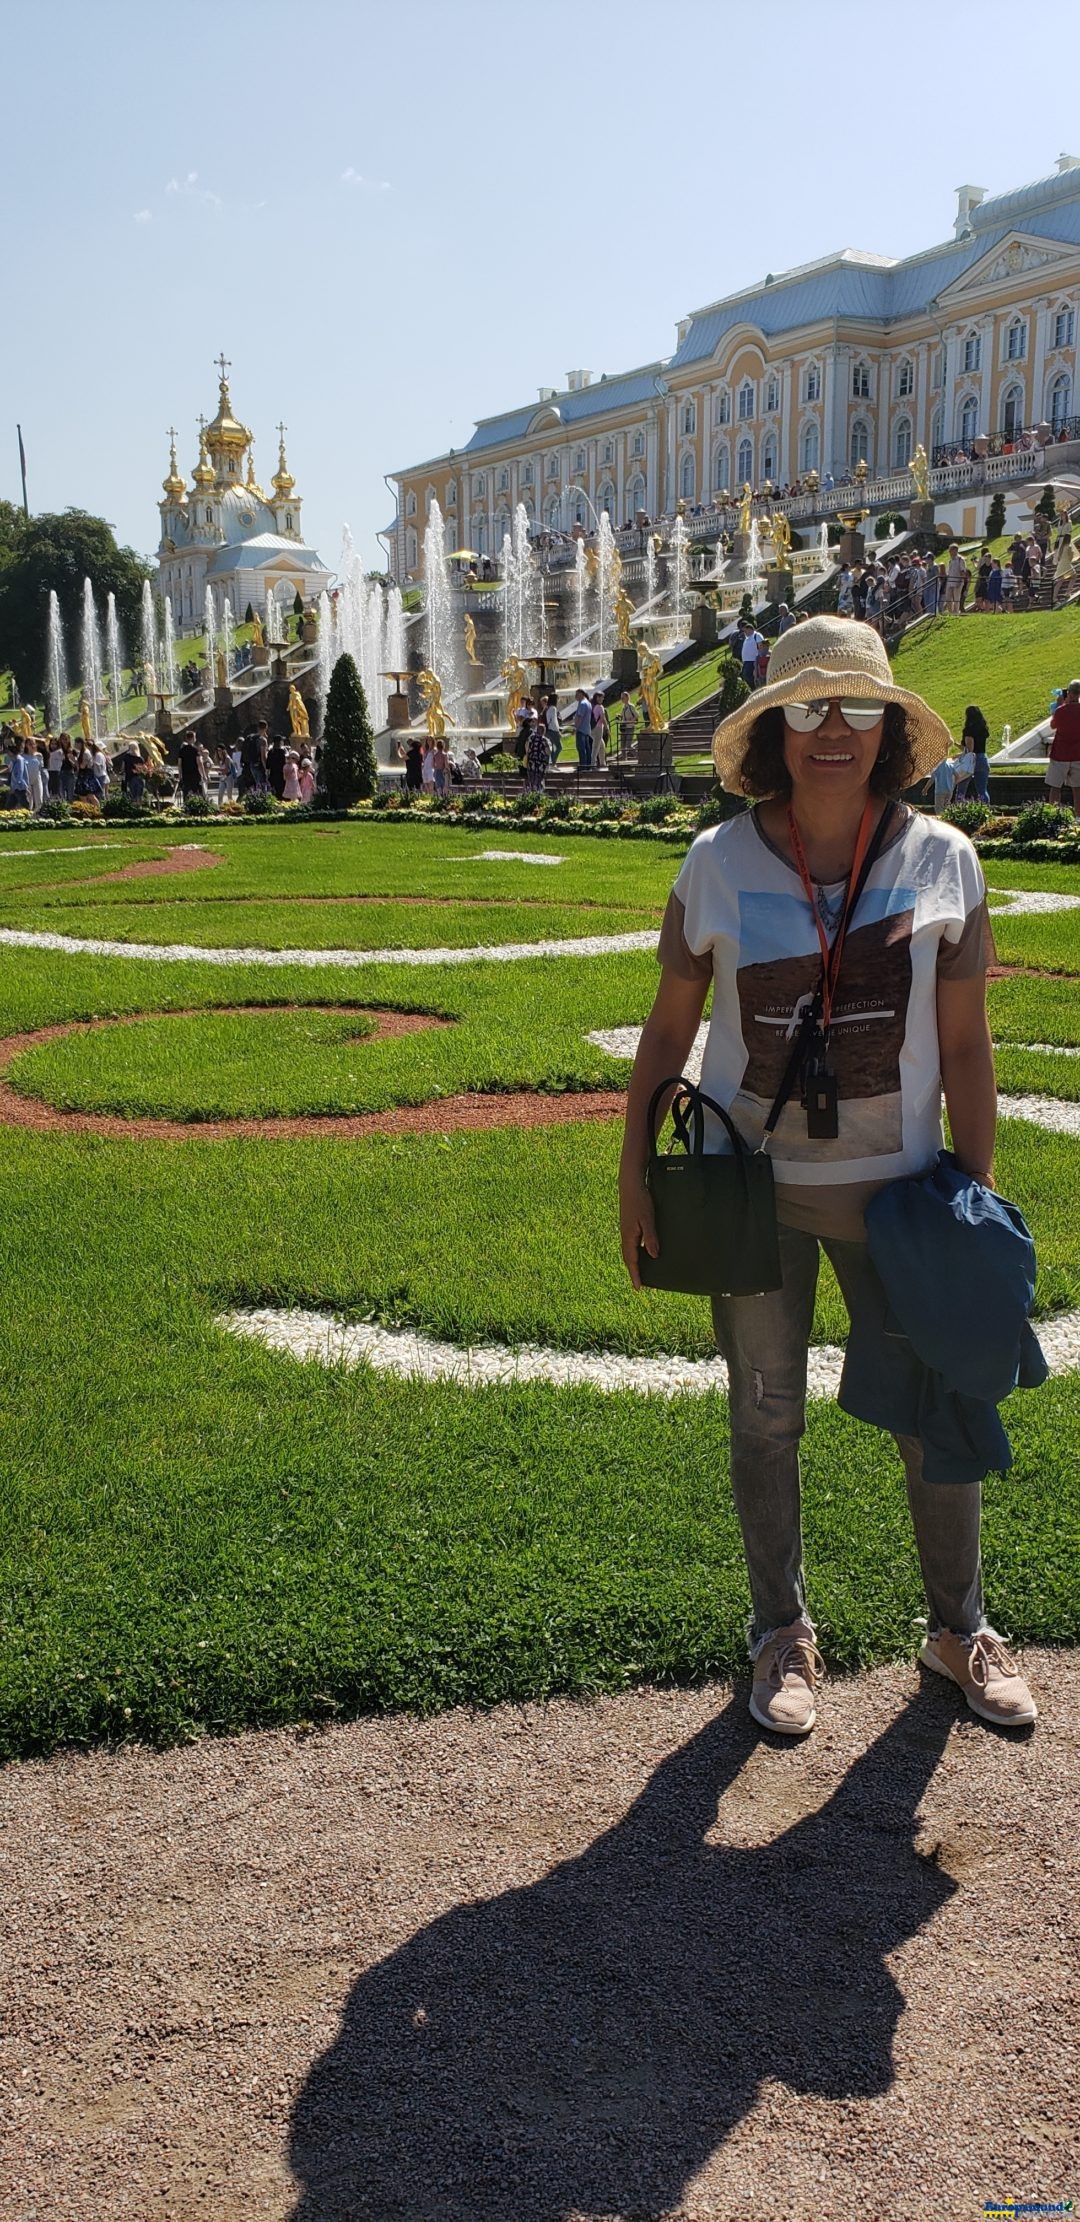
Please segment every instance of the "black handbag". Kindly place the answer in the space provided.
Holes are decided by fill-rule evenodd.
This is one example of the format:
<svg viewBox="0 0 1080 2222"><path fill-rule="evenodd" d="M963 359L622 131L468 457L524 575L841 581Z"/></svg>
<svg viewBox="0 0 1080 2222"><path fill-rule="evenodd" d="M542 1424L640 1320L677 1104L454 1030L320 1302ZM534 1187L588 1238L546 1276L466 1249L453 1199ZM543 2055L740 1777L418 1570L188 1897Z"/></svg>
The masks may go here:
<svg viewBox="0 0 1080 2222"><path fill-rule="evenodd" d="M684 1076L663 1081L653 1094L648 1113L649 1154L644 1181L653 1202L660 1250L655 1260L643 1247L639 1253L641 1281L650 1287L699 1295L751 1295L781 1287L773 1167L765 1152L750 1152L727 1112ZM657 1148L656 1118L666 1092L675 1089L671 1110L678 1149L661 1155ZM704 1153L705 1110L721 1120L733 1145L731 1154Z"/></svg>

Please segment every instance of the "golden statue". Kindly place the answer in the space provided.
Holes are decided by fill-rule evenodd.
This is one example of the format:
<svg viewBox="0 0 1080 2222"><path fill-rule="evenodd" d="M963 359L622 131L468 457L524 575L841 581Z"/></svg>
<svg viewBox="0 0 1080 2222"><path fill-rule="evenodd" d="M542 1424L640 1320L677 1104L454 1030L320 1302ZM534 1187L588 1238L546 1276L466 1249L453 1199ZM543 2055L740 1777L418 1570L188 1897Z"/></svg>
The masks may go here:
<svg viewBox="0 0 1080 2222"><path fill-rule="evenodd" d="M257 613L253 613L251 639L253 647L262 648L265 644L265 639L263 627L261 620Z"/></svg>
<svg viewBox="0 0 1080 2222"><path fill-rule="evenodd" d="M80 699L79 710L79 715L81 730L84 741L92 743L93 735L91 709L87 698L84 694Z"/></svg>
<svg viewBox="0 0 1080 2222"><path fill-rule="evenodd" d="M310 733L309 714L304 699L294 684L290 686L287 706L291 730L293 737L308 738Z"/></svg>
<svg viewBox="0 0 1080 2222"><path fill-rule="evenodd" d="M421 699L425 706L427 733L432 740L440 740L444 737L447 725L455 722L443 705L441 683L430 669L423 669L417 675L417 684Z"/></svg>
<svg viewBox="0 0 1080 2222"><path fill-rule="evenodd" d="M791 544L791 530L787 515L773 512L770 518L769 527L773 544L775 568L786 569L789 563Z"/></svg>
<svg viewBox="0 0 1080 2222"><path fill-rule="evenodd" d="M617 633L617 643L622 648L627 648L633 645L630 628L630 621L634 611L634 605L630 596L626 589L620 585L614 599L613 607Z"/></svg>
<svg viewBox="0 0 1080 2222"><path fill-rule="evenodd" d="M738 512L738 531L745 535L749 535L751 529L752 515L752 492L750 484L747 480L744 484Z"/></svg>
<svg viewBox="0 0 1080 2222"><path fill-rule="evenodd" d="M661 718L658 694L658 685L663 668L659 658L642 637L636 643L640 688L647 726L654 731L666 730Z"/></svg>
<svg viewBox="0 0 1080 2222"><path fill-rule="evenodd" d="M929 465L925 449L920 441L911 460L910 467L915 489L916 499L921 502L929 501Z"/></svg>
<svg viewBox="0 0 1080 2222"><path fill-rule="evenodd" d="M15 729L21 739L28 740L33 737L33 716L28 706L21 706L16 712L14 721Z"/></svg>
<svg viewBox="0 0 1080 2222"><path fill-rule="evenodd" d="M515 735L517 730L517 714L531 699L527 675L523 665L517 657L512 655L507 657L501 668L501 675L508 691L508 702L507 709L510 729Z"/></svg>
<svg viewBox="0 0 1080 2222"><path fill-rule="evenodd" d="M227 688L228 682L227 660L223 650L217 649L215 653L215 680L217 688Z"/></svg>
<svg viewBox="0 0 1080 2222"><path fill-rule="evenodd" d="M466 613L464 619L464 640L467 659L472 667L479 667L481 662L476 652L476 642L477 638L475 622L471 614Z"/></svg>
<svg viewBox="0 0 1080 2222"><path fill-rule="evenodd" d="M586 546L585 553L585 562L587 577L590 583L594 583L597 577L599 565L598 553L594 546Z"/></svg>

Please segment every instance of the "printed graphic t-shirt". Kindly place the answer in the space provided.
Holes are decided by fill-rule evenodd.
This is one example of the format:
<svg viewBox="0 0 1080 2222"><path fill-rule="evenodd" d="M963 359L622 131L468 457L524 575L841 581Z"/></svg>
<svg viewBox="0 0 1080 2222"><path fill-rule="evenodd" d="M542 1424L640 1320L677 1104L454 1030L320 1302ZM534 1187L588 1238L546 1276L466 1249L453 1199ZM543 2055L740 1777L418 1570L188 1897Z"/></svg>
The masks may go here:
<svg viewBox="0 0 1080 2222"><path fill-rule="evenodd" d="M797 1088L782 1113L771 1146L779 1214L786 1223L842 1239L864 1239L862 1213L872 1193L890 1180L929 1170L943 1142L936 995L938 975L965 977L983 971L993 955L982 872L971 844L956 828L899 807L897 832L886 835L848 932L833 1015L831 1053L838 1084L839 1135L833 1140L811 1140ZM745 1141L756 1148L785 1069L795 1032L820 976L820 948L809 902L791 862L766 838L752 810L698 837L690 849L669 900L657 954L683 977L713 977L713 1004L702 1068L702 1088L729 1111ZM708 1149L729 1147L719 1122L709 1119ZM843 887L823 890L832 918L842 907Z"/></svg>

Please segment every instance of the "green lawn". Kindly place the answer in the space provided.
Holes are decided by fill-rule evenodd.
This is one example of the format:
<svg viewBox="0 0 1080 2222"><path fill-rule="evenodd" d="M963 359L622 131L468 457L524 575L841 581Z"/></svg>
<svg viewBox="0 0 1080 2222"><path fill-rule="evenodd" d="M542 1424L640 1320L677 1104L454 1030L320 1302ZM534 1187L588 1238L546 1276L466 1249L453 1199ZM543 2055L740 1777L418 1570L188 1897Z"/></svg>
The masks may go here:
<svg viewBox="0 0 1080 2222"><path fill-rule="evenodd" d="M984 711L995 746L1007 721L1015 737L1048 714L1052 689L1066 683L1080 667L1080 610L1071 608L1056 612L993 615L985 613L944 620L904 637L893 660L897 682L925 696L959 738L967 705L974 702Z"/></svg>
<svg viewBox="0 0 1080 2222"><path fill-rule="evenodd" d="M192 1136L166 1144L0 1128L0 1260L9 1329L0 1348L0 1755L115 1737L181 1737L258 1722L324 1719L343 1711L523 1698L734 1670L743 1659L746 1579L726 1478L726 1404L720 1396L664 1402L539 1385L481 1389L303 1365L227 1335L214 1322L229 1306L301 1304L452 1340L703 1356L712 1348L704 1302L630 1291L614 1239L617 1122L396 1138L209 1141L196 1127L209 1113L360 1109L472 1088L611 1086L627 1071L583 1036L646 1016L657 976L652 954L431 968L218 967L5 950L0 973L0 1036L62 1020L145 1012L145 1020L41 1043L16 1064L15 1084L58 1103L187 1117ZM106 888L95 877L133 855L109 834L87 854L77 831L0 861L2 917L166 939L176 916L196 944L237 917L298 942L324 914L362 940L376 911L386 939L468 942L482 916L488 940L563 915L581 932L612 916L652 929L680 852L578 838L558 868L476 863L482 846L532 846L535 835L343 826L237 834L214 872ZM812 1596L826 1655L841 1667L913 1652L922 1602L898 1463L876 1433L813 1403L805 1450L805 1521ZM984 1561L993 1616L1017 1638L1076 1641L1079 1380L1070 1376L1008 1406L1016 1472L988 1484ZM1001 1126L998 1179L1029 1215L1039 1240L1039 1316L1080 1305L1079 1142L1010 1120ZM1024 1045L1080 1046L1075 976L995 980L990 1013L1007 1086L1077 1100L1080 1064ZM995 921L1002 955L1080 973L1079 912ZM440 1012L448 1026L378 1043L353 1004ZM1076 868L992 865L996 885L1075 891ZM823 1272L813 1334L843 1340L843 1307ZM138 835L136 856L168 846ZM437 898L410 910L405 891Z"/></svg>
<svg viewBox="0 0 1080 2222"><path fill-rule="evenodd" d="M733 1670L742 1658L746 1582L726 1481L726 1414L721 1398L660 1403L538 1386L476 1391L303 1366L224 1336L212 1324L221 1305L243 1299L316 1302L429 1325L438 1332L707 1349L705 1305L629 1295L615 1256L612 1223L615 1134L571 1130L458 1138L439 1147L254 1144L232 1150L193 1143L162 1150L2 1134L5 1292L17 1328L0 1355L5 1444L0 1612L0 1752L15 1753L105 1737L177 1737L264 1721L324 1718L343 1710L493 1701ZM805 1518L813 1604L829 1659L847 1667L914 1649L921 1598L898 1465L873 1431L815 1404L805 1447ZM1079 1387L1073 1378L1010 1404L1015 1475L988 1486L984 1560L995 1617L1021 1638L1074 1641L1080 1631L1069 1529L1076 1514ZM1077 1145L1006 1129L1002 1175L1040 1224L1054 1292L1075 1294ZM819 1309L819 1332L840 1326L831 1291ZM1060 1200L1057 1236L1045 1222L1046 1193Z"/></svg>

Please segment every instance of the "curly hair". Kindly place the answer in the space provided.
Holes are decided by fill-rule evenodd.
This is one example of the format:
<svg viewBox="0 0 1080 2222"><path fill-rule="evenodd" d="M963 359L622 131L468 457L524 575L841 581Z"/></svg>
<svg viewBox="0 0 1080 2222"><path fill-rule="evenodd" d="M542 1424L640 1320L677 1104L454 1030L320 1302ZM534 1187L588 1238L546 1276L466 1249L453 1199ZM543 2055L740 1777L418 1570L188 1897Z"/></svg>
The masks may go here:
<svg viewBox="0 0 1080 2222"><path fill-rule="evenodd" d="M758 715L752 726L740 773L741 790L750 800L789 799L793 787L784 757L786 729L782 707L775 707ZM908 731L907 714L903 704L889 702L884 707L882 743L869 780L872 793L896 799L913 783L915 758Z"/></svg>

